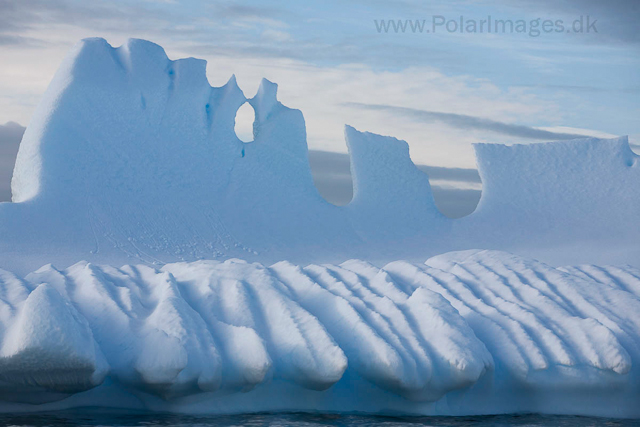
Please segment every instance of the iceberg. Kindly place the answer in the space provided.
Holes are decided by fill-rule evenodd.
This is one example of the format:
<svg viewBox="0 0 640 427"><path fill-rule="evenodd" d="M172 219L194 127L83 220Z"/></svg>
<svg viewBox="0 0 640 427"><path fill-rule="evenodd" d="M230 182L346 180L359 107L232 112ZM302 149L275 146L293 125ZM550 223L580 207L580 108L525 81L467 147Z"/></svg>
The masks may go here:
<svg viewBox="0 0 640 427"><path fill-rule="evenodd" d="M115 49L102 39L87 39L79 43L62 63L29 124L19 149L12 182L13 203L0 203L0 268L25 274L48 263L66 267L80 260L115 265L142 263L160 265L171 262L236 258L259 262L338 263L353 257L380 264L399 258L417 262L448 251L482 248L509 251L556 265L624 263L639 266L640 163L624 137L610 140L592 139L529 145L476 145L476 152L484 191L478 208L472 215L454 221L443 216L436 207L427 176L411 162L407 142L346 127L345 136L350 155L355 194L351 203L340 208L325 201L315 188L309 166L304 119L300 111L286 107L277 100L277 85L264 79L255 97L247 100L233 77L222 87L211 87L207 81L204 61L190 58L171 61L159 45L134 39ZM234 120L237 110L247 102L255 109L254 142L244 144L234 133Z"/></svg>
<svg viewBox="0 0 640 427"><path fill-rule="evenodd" d="M277 85L264 79L255 97L247 99L233 77L222 88L208 85L204 61L193 58L170 60L159 45L135 39L116 49L102 39L81 40L64 60L29 124L19 149L12 182L13 203L0 203L0 411L38 411L94 406L197 413L277 411L323 411L449 415L524 412L639 417L640 377L640 163L624 137L509 146L480 144L475 147L484 190L475 213L455 221L440 214L434 202L428 177L411 162L407 142L345 127L354 184L354 200L342 208L326 202L315 189L309 165L303 113L277 101ZM233 130L237 110L247 102L256 110L252 142L242 143Z"/></svg>

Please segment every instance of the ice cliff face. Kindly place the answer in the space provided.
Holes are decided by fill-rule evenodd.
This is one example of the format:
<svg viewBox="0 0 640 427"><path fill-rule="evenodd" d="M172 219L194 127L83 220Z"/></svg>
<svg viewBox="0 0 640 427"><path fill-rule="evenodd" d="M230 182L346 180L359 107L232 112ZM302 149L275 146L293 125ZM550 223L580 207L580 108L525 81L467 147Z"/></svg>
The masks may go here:
<svg viewBox="0 0 640 427"><path fill-rule="evenodd" d="M640 161L630 148L627 137L606 140L598 139L585 139L553 143L509 146L485 144L476 145L476 156L483 184L482 198L476 212L465 221L476 227L482 224L499 234L500 245L506 240L527 240L527 244L549 246L562 243L575 244L582 240L628 241L629 234L637 239L640 226L637 219L640 206Z"/></svg>
<svg viewBox="0 0 640 427"><path fill-rule="evenodd" d="M355 259L339 265L314 264L303 267L285 261L269 266L237 260L166 264L160 271L143 265L115 268L82 262L60 271L49 264L22 278L0 270L0 403L0 410L42 410L78 406L120 406L161 410L217 412L280 410L382 411L445 414L533 411L640 417L637 401L640 396L640 271L630 268L584 266L560 269L500 252L466 251L434 257L423 264L392 262L381 269Z"/></svg>
<svg viewBox="0 0 640 427"><path fill-rule="evenodd" d="M247 100L233 77L224 87L211 88L205 74L205 61L190 58L170 61L161 46L135 39L116 49L102 39L88 39L79 43L64 61L32 119L20 147L12 184L13 204L0 204L0 266L26 272L48 262L69 266L80 259L113 263L141 262L160 264L172 261L235 257L272 262L285 258L298 262L340 262L353 256L375 261L404 258L417 260L449 250L479 247L514 250L553 262L635 262L639 257L640 165L624 138L613 140L587 140L527 146L476 146L484 188L481 204L474 214L457 222L444 218L435 207L427 177L411 163L406 142L345 128L354 179L354 200L344 208L325 203L314 187L308 162L304 120L300 111L287 108L276 100L277 85L264 80L254 98ZM235 111L247 101L255 108L254 142L245 145L234 134ZM603 241L620 249L615 254L598 250Z"/></svg>

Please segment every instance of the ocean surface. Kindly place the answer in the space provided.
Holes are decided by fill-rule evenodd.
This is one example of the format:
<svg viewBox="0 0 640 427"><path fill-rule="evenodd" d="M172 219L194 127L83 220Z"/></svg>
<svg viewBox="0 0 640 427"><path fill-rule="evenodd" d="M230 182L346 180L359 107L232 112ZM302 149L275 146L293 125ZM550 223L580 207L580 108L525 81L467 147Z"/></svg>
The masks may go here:
<svg viewBox="0 0 640 427"><path fill-rule="evenodd" d="M457 417L391 417L356 415L302 414L304 413L235 415L229 416L195 416L168 414L151 414L83 411L27 414L0 415L0 425L5 426L141 426L149 427L158 426L194 427L199 426L358 426L386 427L407 426L444 426L451 427L484 426L500 427L515 426L530 427L545 426L575 427L596 426L640 426L640 420L629 420L571 416L538 415L534 414Z"/></svg>

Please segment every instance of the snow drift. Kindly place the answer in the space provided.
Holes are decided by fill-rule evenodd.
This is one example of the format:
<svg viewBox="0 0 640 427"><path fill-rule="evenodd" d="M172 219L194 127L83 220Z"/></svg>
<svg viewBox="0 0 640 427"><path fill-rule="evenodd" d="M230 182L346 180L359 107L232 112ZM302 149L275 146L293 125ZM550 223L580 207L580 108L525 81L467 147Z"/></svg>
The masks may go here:
<svg viewBox="0 0 640 427"><path fill-rule="evenodd" d="M393 262L380 269L364 261L352 260L339 265L295 265L285 261L269 266L237 260L167 264L159 270L143 265L116 268L81 262L61 271L48 264L23 278L1 271L0 372L1 410L41 410L83 406L112 406L194 412L222 412L296 410L357 411L451 414L526 411L637 417L640 394L640 269L586 266L559 269L501 252L467 251L433 257L424 264Z"/></svg>
<svg viewBox="0 0 640 427"><path fill-rule="evenodd" d="M427 178L409 159L408 145L403 141L345 128L354 179L354 199L347 207L336 207L324 201L314 186L308 162L304 120L300 111L285 107L276 99L277 85L264 80L254 98L247 99L232 77L224 87L210 87L205 74L205 61L190 58L170 61L161 47L143 40L132 40L115 49L102 39L90 39L80 42L65 59L31 121L20 147L12 183L13 203L0 203L0 267L25 273L47 263L68 266L81 259L115 265L140 262L154 264L235 257L269 263L287 259L297 263L338 262L355 257L380 263L393 259L422 260L442 252L479 247L514 251L559 265L586 262L639 264L640 167L625 138L606 140L593 139L526 146L480 145L476 147L484 191L477 212L458 221L445 218L436 208ZM247 101L255 108L254 141L245 145L234 133L234 114ZM601 251L603 244L612 250Z"/></svg>

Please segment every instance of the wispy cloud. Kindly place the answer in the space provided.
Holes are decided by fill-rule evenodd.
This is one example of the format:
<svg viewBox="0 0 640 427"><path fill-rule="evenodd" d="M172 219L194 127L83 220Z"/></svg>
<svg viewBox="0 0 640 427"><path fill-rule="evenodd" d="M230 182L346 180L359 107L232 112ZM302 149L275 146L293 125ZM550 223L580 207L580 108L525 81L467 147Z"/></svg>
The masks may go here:
<svg viewBox="0 0 640 427"><path fill-rule="evenodd" d="M377 104L369 104L349 102L344 105L368 111L382 111L397 115L413 117L418 120L429 122L438 121L459 129L470 129L488 131L512 137L539 140L563 140L584 137L587 135L581 134L552 132L528 126L512 124L467 115L424 110L397 106Z"/></svg>
<svg viewBox="0 0 640 427"><path fill-rule="evenodd" d="M348 154L315 150L309 150L309 160L315 175L333 175L350 176L350 158ZM415 165L421 170L427 174L431 180L462 182L476 184L481 182L479 175L476 169L464 168L453 168L424 165Z"/></svg>
<svg viewBox="0 0 640 427"><path fill-rule="evenodd" d="M41 47L47 44L41 40L29 37L25 37L17 35L9 34L4 34L0 32L0 46L11 46L24 48L33 47Z"/></svg>
<svg viewBox="0 0 640 427"><path fill-rule="evenodd" d="M218 17L229 19L273 19L282 14L283 10L278 8L252 5L235 3L229 3L218 2L211 4L211 8Z"/></svg>
<svg viewBox="0 0 640 427"><path fill-rule="evenodd" d="M630 87L603 87L593 86L571 85L536 84L534 85L520 85L517 87L536 89L545 89L553 91L569 91L587 93L640 93L640 86Z"/></svg>
<svg viewBox="0 0 640 427"><path fill-rule="evenodd" d="M605 2L598 0L525 0L517 3L522 7L527 7L533 10L544 10L548 13L590 16L599 20L599 38L585 39L592 43L619 43L640 44L640 33L637 28L640 20L640 3L636 0L609 0ZM514 3L505 1L509 6Z"/></svg>

